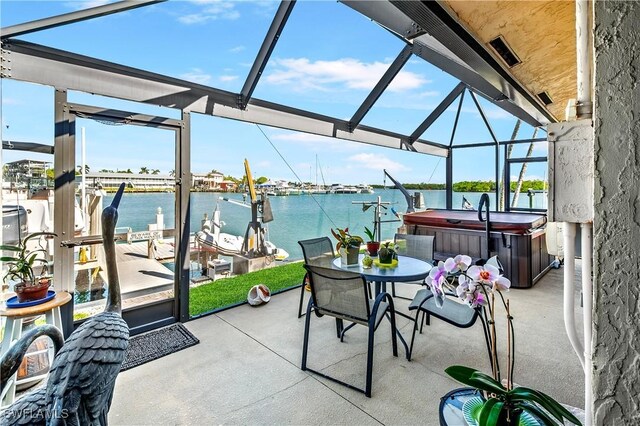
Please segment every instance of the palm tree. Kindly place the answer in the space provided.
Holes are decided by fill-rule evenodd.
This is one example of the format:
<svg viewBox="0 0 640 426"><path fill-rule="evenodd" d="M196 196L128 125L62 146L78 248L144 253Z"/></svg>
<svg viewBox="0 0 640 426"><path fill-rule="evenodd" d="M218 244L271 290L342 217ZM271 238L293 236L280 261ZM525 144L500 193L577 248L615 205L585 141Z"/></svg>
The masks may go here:
<svg viewBox="0 0 640 426"><path fill-rule="evenodd" d="M151 173L151 174L156 175L160 173L160 170L158 169L153 169Z"/></svg>
<svg viewBox="0 0 640 426"><path fill-rule="evenodd" d="M172 169L169 171L169 175L171 176L175 176L175 171L176 170Z"/></svg>
<svg viewBox="0 0 640 426"><path fill-rule="evenodd" d="M140 170L139 174L149 174L149 170L148 167L141 167Z"/></svg>

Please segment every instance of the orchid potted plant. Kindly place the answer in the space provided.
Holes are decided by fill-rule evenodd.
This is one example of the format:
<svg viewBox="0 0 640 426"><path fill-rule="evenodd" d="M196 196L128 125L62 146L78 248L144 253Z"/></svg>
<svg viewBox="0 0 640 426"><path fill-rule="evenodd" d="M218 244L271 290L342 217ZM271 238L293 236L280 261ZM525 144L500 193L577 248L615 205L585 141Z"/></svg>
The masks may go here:
<svg viewBox="0 0 640 426"><path fill-rule="evenodd" d="M342 228L336 228L336 230L331 229L332 234L337 241L336 246L336 250L340 253L343 265L358 265L358 260L360 245L365 242L362 237L355 235L351 235L348 228L340 229Z"/></svg>
<svg viewBox="0 0 640 426"><path fill-rule="evenodd" d="M456 365L448 367L445 372L457 381L477 389L483 393L484 399L480 408L476 413L476 421L482 426L505 425L518 425L521 416L532 415L538 418L544 425L564 425L564 418L580 426L580 421L564 407L545 393L525 387L514 387L513 382L514 358L515 354L513 320L509 306L509 300L502 294L510 288L511 282L499 272L499 268L489 263L483 266L471 265L471 257L464 255L459 255L454 258L449 258L432 269L426 280L434 296L436 305L442 307L445 292L454 291L461 300L472 308L484 307L487 316L492 376L472 368ZM498 362L497 339L495 318L499 300L506 314L507 322L507 379L502 383Z"/></svg>
<svg viewBox="0 0 640 426"><path fill-rule="evenodd" d="M372 232L366 225L364 228L368 241L366 242L367 250L370 256L376 256L378 252L380 246L380 242L376 240L376 233L375 226Z"/></svg>

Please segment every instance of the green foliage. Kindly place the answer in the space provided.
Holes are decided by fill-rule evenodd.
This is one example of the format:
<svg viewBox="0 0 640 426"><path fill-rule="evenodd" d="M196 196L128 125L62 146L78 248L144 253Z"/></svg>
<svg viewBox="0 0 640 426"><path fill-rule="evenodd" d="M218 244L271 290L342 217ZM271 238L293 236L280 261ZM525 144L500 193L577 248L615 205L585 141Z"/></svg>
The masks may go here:
<svg viewBox="0 0 640 426"><path fill-rule="evenodd" d="M530 189L538 191L541 191L546 189L548 185L542 180L526 180L522 182L522 186L520 190L522 193L526 192ZM514 192L517 186L517 182L510 182L510 190Z"/></svg>
<svg viewBox="0 0 640 426"><path fill-rule="evenodd" d="M261 176L255 180L255 183L259 185L264 183L268 181L268 178L263 176Z"/></svg>
<svg viewBox="0 0 640 426"><path fill-rule="evenodd" d="M364 241L362 237L350 234L348 228L340 229L342 228L336 228L336 230L332 229L330 230L332 234L336 239L338 241L336 245L336 251L339 251L343 246L346 250L350 247L359 247Z"/></svg>
<svg viewBox="0 0 640 426"><path fill-rule="evenodd" d="M264 284L271 290L272 294L278 291L292 287L301 283L305 274L302 261L269 268L230 278L219 279L214 282L196 287L190 289L189 296L190 315L195 316L224 307L229 306L245 301L250 288L258 284Z"/></svg>
<svg viewBox="0 0 640 426"><path fill-rule="evenodd" d="M453 192L490 192L495 191L495 181L461 181L453 184Z"/></svg>
<svg viewBox="0 0 640 426"><path fill-rule="evenodd" d="M375 242L375 227L373 232L367 227L365 225L364 230L365 228L365 234L366 234L369 241L370 242Z"/></svg>
<svg viewBox="0 0 640 426"><path fill-rule="evenodd" d="M479 413L478 424L489 426L499 425L500 418L504 411L520 409L524 412L528 412L540 418L545 425L564 425L564 418L577 425L581 425L580 421L560 404L550 397L542 392L523 387L519 387L509 390L492 377L477 370L468 367L456 365L446 368L445 372L458 381L466 385L471 386L479 390L487 392L490 396L483 406ZM544 408L545 412L539 408Z"/></svg>
<svg viewBox="0 0 640 426"><path fill-rule="evenodd" d="M9 251L14 253L10 256L4 256L0 257L0 261L6 262L7 270L3 278L5 280L15 280L19 282L23 282L28 284L33 284L35 280L35 275L33 269L36 262L46 265L49 261L44 258L38 258L38 254L42 253L46 256L47 252L44 248L39 248L35 250L28 250L27 246L27 242L34 238L44 236L55 236L56 234L48 232L40 232L31 234L24 238L18 246L8 245L0 245L0 251Z"/></svg>

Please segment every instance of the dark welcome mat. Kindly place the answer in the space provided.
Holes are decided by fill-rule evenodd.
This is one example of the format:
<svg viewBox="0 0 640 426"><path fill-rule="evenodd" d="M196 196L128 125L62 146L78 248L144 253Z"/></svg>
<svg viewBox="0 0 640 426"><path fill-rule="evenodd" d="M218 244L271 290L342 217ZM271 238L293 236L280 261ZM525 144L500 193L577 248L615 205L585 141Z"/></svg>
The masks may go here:
<svg viewBox="0 0 640 426"><path fill-rule="evenodd" d="M125 360L122 365L121 372L175 352L188 348L199 343L199 341L182 323L177 323L170 326L130 338Z"/></svg>

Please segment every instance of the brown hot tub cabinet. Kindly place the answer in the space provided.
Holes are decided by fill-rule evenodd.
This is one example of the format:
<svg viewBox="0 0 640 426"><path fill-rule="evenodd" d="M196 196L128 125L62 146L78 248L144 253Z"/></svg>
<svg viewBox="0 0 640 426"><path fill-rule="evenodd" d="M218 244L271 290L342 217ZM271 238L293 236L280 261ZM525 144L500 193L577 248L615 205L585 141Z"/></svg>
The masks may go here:
<svg viewBox="0 0 640 426"><path fill-rule="evenodd" d="M548 271L555 258L547 253L545 235L546 215L536 214L491 212L490 218L491 222L490 243L491 255L497 255L504 267L506 277L510 279L514 288L530 288ZM408 234L430 235L435 236L435 256L438 261L457 254L466 254L475 258L487 258L487 248L485 222L479 222L477 211L458 211L433 209L421 212L409 213L403 216Z"/></svg>

